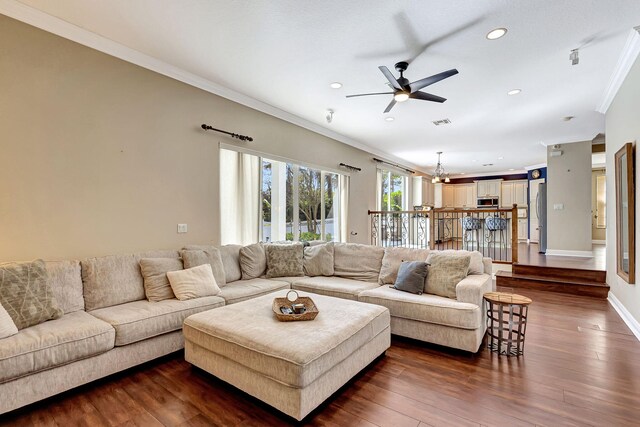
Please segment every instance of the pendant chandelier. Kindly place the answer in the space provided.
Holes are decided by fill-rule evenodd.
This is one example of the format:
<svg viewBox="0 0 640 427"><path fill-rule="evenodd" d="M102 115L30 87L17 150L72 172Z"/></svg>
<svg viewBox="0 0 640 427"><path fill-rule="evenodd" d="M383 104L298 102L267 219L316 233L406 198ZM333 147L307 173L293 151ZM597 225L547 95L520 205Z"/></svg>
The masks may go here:
<svg viewBox="0 0 640 427"><path fill-rule="evenodd" d="M442 152L437 152L438 156L438 161L435 169L433 174L432 183L438 183L442 182L449 183L450 181L449 174L445 172L445 170L441 163L440 158L440 154L441 156Z"/></svg>

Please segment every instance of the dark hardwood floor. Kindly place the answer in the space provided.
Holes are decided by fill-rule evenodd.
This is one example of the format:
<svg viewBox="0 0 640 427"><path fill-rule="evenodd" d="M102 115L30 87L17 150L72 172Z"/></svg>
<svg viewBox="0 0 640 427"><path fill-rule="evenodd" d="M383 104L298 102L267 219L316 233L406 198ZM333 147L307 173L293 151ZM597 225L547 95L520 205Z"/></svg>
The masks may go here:
<svg viewBox="0 0 640 427"><path fill-rule="evenodd" d="M606 300L522 289L517 291L534 299L530 309L524 357L510 359L489 353L484 346L476 356L394 336L391 348L305 420L305 425L350 426L577 426L638 426L640 422L640 344ZM227 426L290 425L293 421L240 391L189 365L179 353L161 359L79 388L1 417L0 425L31 426Z"/></svg>

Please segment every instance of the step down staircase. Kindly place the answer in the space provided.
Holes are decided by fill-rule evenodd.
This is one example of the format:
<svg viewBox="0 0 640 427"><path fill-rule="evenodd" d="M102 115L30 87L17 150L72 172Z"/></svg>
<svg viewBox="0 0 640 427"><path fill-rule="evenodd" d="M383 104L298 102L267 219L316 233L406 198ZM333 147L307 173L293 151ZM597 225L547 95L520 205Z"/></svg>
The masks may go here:
<svg viewBox="0 0 640 427"><path fill-rule="evenodd" d="M609 287L606 283L606 272L597 270L587 270L571 268L564 268L517 264L512 265L512 271L497 271L496 276L496 286L522 288L564 293L602 298L608 298Z"/></svg>

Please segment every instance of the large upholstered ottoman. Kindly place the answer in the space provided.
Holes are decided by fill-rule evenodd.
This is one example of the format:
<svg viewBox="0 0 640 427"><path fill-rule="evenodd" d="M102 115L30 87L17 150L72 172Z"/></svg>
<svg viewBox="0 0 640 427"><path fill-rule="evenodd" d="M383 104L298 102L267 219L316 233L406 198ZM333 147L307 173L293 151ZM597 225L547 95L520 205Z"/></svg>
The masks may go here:
<svg viewBox="0 0 640 427"><path fill-rule="evenodd" d="M274 297L284 297L288 291L282 290L254 299L192 315L185 320L183 329L185 338L185 357L187 361L246 392L298 420L302 419L356 374L390 347L390 316L387 308L375 305L301 292L299 296L310 296L320 311L313 321L279 322L274 315L271 308Z"/></svg>

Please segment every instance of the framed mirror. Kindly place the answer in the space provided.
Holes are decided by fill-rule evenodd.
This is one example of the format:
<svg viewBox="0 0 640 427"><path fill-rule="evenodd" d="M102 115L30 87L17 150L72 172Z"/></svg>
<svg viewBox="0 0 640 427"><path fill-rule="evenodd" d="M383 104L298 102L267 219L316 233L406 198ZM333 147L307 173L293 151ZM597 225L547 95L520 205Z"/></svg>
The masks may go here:
<svg viewBox="0 0 640 427"><path fill-rule="evenodd" d="M635 185L634 156L633 143L626 143L615 155L616 212L616 252L617 274L630 284L635 284Z"/></svg>

